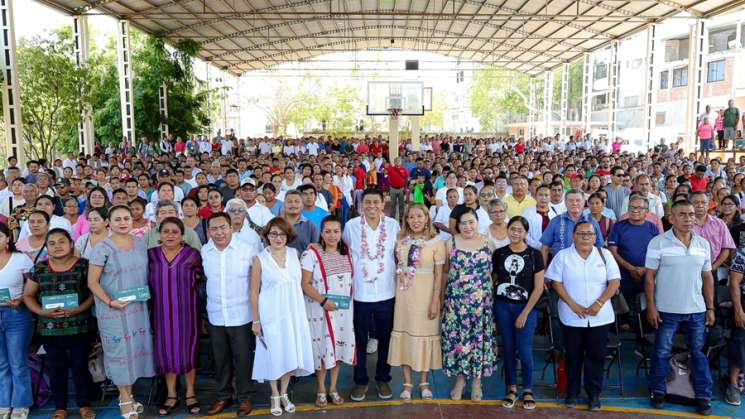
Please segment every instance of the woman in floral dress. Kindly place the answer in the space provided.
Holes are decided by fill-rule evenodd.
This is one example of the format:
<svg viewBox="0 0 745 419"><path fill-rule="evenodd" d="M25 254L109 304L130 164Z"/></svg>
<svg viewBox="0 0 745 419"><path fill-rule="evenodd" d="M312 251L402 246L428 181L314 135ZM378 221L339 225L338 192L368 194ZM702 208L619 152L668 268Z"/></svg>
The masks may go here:
<svg viewBox="0 0 745 419"><path fill-rule="evenodd" d="M471 400L480 401L482 397L481 377L491 376L496 364L495 342L493 316L493 290L491 278L491 257L493 251L486 236L478 233L478 219L474 210L468 209L457 216L455 229L457 233L448 244L449 259L448 263L449 271L444 300L442 327L443 370L449 376L456 376L456 382L451 392L451 399L460 400L468 377L472 378Z"/></svg>

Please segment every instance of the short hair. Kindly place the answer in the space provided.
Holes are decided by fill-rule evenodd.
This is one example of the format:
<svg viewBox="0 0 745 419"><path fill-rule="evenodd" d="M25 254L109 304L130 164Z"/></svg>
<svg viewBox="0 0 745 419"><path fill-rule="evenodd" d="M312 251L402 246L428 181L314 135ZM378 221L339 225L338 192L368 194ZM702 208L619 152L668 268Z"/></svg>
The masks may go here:
<svg viewBox="0 0 745 419"><path fill-rule="evenodd" d="M231 168L226 171L226 178L227 176L227 175L234 174L237 176L239 176L237 169Z"/></svg>
<svg viewBox="0 0 745 419"><path fill-rule="evenodd" d="M649 203L649 199L644 195L640 193L632 193L629 197L629 203L632 201L638 200L642 200L644 202L645 208L648 208Z"/></svg>
<svg viewBox="0 0 745 419"><path fill-rule="evenodd" d="M671 207L671 211L672 211L676 208L682 206L693 206L693 204L690 200L686 199L684 200L679 200L674 202Z"/></svg>
<svg viewBox="0 0 745 419"><path fill-rule="evenodd" d="M593 199L598 199L603 203L605 203L606 200L604 195L602 193L598 192L595 192L591 194L588 199L588 202Z"/></svg>
<svg viewBox="0 0 745 419"><path fill-rule="evenodd" d="M229 226L231 223L230 215L223 211L218 211L220 212L216 212L209 216L207 220L207 225L210 226L212 221L216 219L220 218L224 219L227 223Z"/></svg>
<svg viewBox="0 0 745 419"><path fill-rule="evenodd" d="M578 189L572 188L574 189L569 189L565 194L565 199L566 199L571 195L575 194L580 195L584 200L584 192L579 189Z"/></svg>
<svg viewBox="0 0 745 419"><path fill-rule="evenodd" d="M46 199L47 200L53 205L54 205L54 200L48 195L45 194L38 196L35 202L34 201L34 206L36 206L37 205L39 201Z"/></svg>
<svg viewBox="0 0 745 419"><path fill-rule="evenodd" d="M147 202L145 199L138 196L130 201L129 204L130 208L133 204L138 204L142 206L144 208L143 209L147 206Z"/></svg>
<svg viewBox="0 0 745 419"><path fill-rule="evenodd" d="M276 193L276 187L271 183L267 183L263 185L262 190L267 190L267 189L275 193Z"/></svg>
<svg viewBox="0 0 745 419"><path fill-rule="evenodd" d="M494 207L498 206L502 207L503 210L507 211L508 209L508 204L504 201L500 199L496 198L488 201L488 210L491 211Z"/></svg>
<svg viewBox="0 0 745 419"><path fill-rule="evenodd" d="M700 191L691 191L689 195L689 201L691 201L692 202L694 197L697 196L702 196L706 198L707 202L709 202L709 198L706 192Z"/></svg>
<svg viewBox="0 0 745 419"><path fill-rule="evenodd" d="M461 233L459 225L463 217L467 214L472 214L477 220L478 222L478 215L476 211L472 208L468 207L466 207L466 209L462 212L457 215L456 220L455 228L456 232L460 234Z"/></svg>
<svg viewBox="0 0 745 419"><path fill-rule="evenodd" d="M528 221L525 217L517 215L519 216L514 216L508 221L507 225L508 229L512 224L518 222L522 225L526 232L530 231L529 230L529 223Z"/></svg>
<svg viewBox="0 0 745 419"><path fill-rule="evenodd" d="M316 195L318 192L315 186L311 184L302 184L297 187L297 189L301 194L308 190L312 190Z"/></svg>
<svg viewBox="0 0 745 419"><path fill-rule="evenodd" d="M161 222L158 228L158 233L162 232L163 226L167 224L172 224L176 225L179 229L181 233L182 237L185 233L185 226L183 222L177 217L168 217L161 221Z"/></svg>
<svg viewBox="0 0 745 419"><path fill-rule="evenodd" d="M589 221L587 220L583 220L581 221L580 221L576 224L575 225L573 229L573 234L577 232L578 228L583 225L590 225L593 227L593 231L595 234L595 229L593 224Z"/></svg>
<svg viewBox="0 0 745 419"><path fill-rule="evenodd" d="M178 213L178 208L174 201L168 200L159 200L157 204L156 205L156 209L155 214L157 215L160 211L162 209L168 207L173 207Z"/></svg>
<svg viewBox="0 0 745 419"><path fill-rule="evenodd" d="M173 191L175 196L175 190L174 185L170 182L161 182L158 186L157 191L160 192L163 187L166 186L170 186L172 190L172 193Z"/></svg>
<svg viewBox="0 0 745 419"><path fill-rule="evenodd" d="M548 185L542 184L536 188L536 193L541 190L544 189L548 190L550 193L550 187Z"/></svg>
<svg viewBox="0 0 745 419"><path fill-rule="evenodd" d="M384 201L384 197L383 193L380 189L376 188L368 188L363 191L361 198L361 202L365 197L369 195L376 195L380 197L381 201Z"/></svg>
<svg viewBox="0 0 745 419"><path fill-rule="evenodd" d="M302 194L297 190L296 189L292 189L285 192L285 196L284 197L286 202L288 196L294 195L299 197L302 198Z"/></svg>
<svg viewBox="0 0 745 419"><path fill-rule="evenodd" d="M478 189L473 185L467 185L463 188L464 190L464 191L468 189L472 190L474 193L474 194L478 195Z"/></svg>
<svg viewBox="0 0 745 419"><path fill-rule="evenodd" d="M230 206L234 204L241 207L243 209L247 211L247 206L246 202L239 198L232 198L226 202L225 207L226 211Z"/></svg>
<svg viewBox="0 0 745 419"><path fill-rule="evenodd" d="M458 190L454 188L448 188L446 192L446 196L450 194L451 192L454 193L458 194L459 197Z"/></svg>
<svg viewBox="0 0 745 419"><path fill-rule="evenodd" d="M66 230L62 228L54 228L50 230L47 233L45 240L45 245L46 245L50 237L51 236L56 234L63 235L68 241L72 243L73 241L71 236L69 232Z"/></svg>
<svg viewBox="0 0 745 419"><path fill-rule="evenodd" d="M269 242L269 233L272 227L278 228L286 234L287 238L286 243L288 244L292 242L297 238L297 234L294 227L288 221L281 217L275 217L266 224L262 229L261 236L265 241Z"/></svg>

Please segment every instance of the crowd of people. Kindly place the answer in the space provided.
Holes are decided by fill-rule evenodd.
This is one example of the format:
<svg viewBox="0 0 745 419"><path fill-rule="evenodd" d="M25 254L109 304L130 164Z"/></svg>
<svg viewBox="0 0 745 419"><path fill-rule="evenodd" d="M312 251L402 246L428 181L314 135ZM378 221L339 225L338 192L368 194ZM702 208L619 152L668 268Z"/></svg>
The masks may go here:
<svg viewBox="0 0 745 419"><path fill-rule="evenodd" d="M697 158L680 150L677 143L638 154L622 151L622 141L606 142L583 136L530 139L433 136L423 138L419 150L405 141L393 161L383 138L237 139L229 135L212 141L167 137L158 142L97 146L93 156L71 154L51 162L32 160L21 168L11 156L0 190L0 419L27 417L34 402L28 360L30 348L45 347L56 419L68 417L68 374L72 372L77 406L83 419L96 418L92 402L96 391L87 362L94 347L101 347L106 378L117 387L122 418L135 419L145 411L132 388L139 378L162 376L166 391L157 413L167 417L183 402L188 414L218 414L235 402L240 416L251 413L257 383L270 382L272 415L295 412L288 390L291 378L316 374L318 407L345 404L339 373L343 365L353 366L352 401L369 398L368 353L377 352L373 391L382 399L392 399L392 367L399 367L403 377L400 400L433 399L429 372L440 369L454 380L450 398L460 401L470 382L470 399L482 400L482 378L498 374L498 354L505 370L503 407L535 409L533 342L542 301L554 301L566 368L566 407L575 408L583 387L591 410L600 410L608 339L616 319L615 300L644 301L644 319L656 334L647 378L652 406L663 408L675 333L685 333L697 412L710 415L714 386L705 348L708 327L725 323L731 332L726 402L739 406L745 360L745 234L740 212L745 206L745 161ZM202 410L195 382L200 352L210 351L217 392L212 405ZM727 324L716 312L715 287L729 284L733 316ZM198 345L208 335L210 347ZM627 317L622 326L635 329ZM183 378L182 396L176 383Z"/></svg>

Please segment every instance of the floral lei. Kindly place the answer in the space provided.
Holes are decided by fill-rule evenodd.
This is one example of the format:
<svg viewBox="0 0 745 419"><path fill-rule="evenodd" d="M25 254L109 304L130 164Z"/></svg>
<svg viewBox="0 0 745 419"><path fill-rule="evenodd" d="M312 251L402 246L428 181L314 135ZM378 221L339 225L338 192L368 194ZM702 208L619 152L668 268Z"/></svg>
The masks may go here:
<svg viewBox="0 0 745 419"><path fill-rule="evenodd" d="M366 282L374 283L378 275L383 275L385 263L384 265L385 242L387 238L387 234L386 225L384 217L381 217L380 222L380 234L376 246L376 253L371 255L369 252L369 246L365 227L366 223L365 217L361 215L361 255L363 259L365 258L372 261L377 260L378 264L375 277L371 278L367 268L363 262L362 267L363 277Z"/></svg>
<svg viewBox="0 0 745 419"><path fill-rule="evenodd" d="M421 258L421 248L424 242L424 239L413 239L408 235L401 240L401 248L411 244L405 259L400 253L398 258L399 262L396 272L400 279L400 290L408 290L415 276L417 268L419 267Z"/></svg>

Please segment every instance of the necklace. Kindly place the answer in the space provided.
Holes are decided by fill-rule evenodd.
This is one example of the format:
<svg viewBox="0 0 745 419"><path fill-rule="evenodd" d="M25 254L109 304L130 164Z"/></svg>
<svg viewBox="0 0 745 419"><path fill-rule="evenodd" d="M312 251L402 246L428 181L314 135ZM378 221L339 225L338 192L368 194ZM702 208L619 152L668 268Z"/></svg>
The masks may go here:
<svg viewBox="0 0 745 419"><path fill-rule="evenodd" d="M366 221L364 216L361 216L361 258L373 261L377 261L377 268L374 276L371 279L370 273L363 262L362 267L363 277L366 282L375 282L378 276L384 272L384 260L385 244L387 237L387 232L385 220L381 217L380 224L380 234L375 246L376 250L375 254L370 254L370 247L368 241L366 230Z"/></svg>
<svg viewBox="0 0 745 419"><path fill-rule="evenodd" d="M417 268L420 266L421 256L421 248L425 241L424 239L418 238L414 239L409 236L405 236L401 242L401 248L398 250L410 244L406 257L404 258L402 254L398 254L399 265L397 268L396 272L400 280L400 290L408 290L415 276Z"/></svg>

